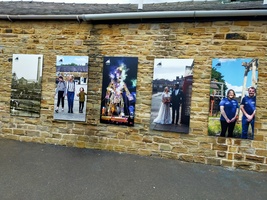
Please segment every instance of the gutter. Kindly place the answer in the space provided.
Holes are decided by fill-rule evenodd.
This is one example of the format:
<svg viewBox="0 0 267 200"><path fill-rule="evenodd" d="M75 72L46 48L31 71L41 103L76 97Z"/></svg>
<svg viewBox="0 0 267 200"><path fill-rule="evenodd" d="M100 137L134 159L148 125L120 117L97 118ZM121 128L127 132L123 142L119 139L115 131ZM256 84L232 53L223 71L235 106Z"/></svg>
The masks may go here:
<svg viewBox="0 0 267 200"><path fill-rule="evenodd" d="M213 10L209 11L173 11L151 12L139 12L117 13L91 14L73 15L0 15L0 19L6 19L10 21L17 20L68 20L87 21L109 20L140 19L156 19L163 18L161 19L170 18L190 18L213 17L247 17L249 16L254 17L263 16L267 16L267 10Z"/></svg>
<svg viewBox="0 0 267 200"><path fill-rule="evenodd" d="M267 10L213 10L211 11L176 11L154 12L148 12L126 13L121 13L99 14L91 14L83 15L83 20L86 21L104 20L135 19L143 19L164 18L188 18L209 17L237 17L252 16L256 17L257 16L267 16Z"/></svg>

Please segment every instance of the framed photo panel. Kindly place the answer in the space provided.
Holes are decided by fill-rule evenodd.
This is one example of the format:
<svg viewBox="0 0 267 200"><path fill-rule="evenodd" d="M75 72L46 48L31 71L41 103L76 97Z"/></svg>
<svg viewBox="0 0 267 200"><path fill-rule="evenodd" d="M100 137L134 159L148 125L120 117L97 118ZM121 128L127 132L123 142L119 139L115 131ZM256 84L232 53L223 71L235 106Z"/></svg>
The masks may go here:
<svg viewBox="0 0 267 200"><path fill-rule="evenodd" d="M83 121L86 121L86 108L87 94L88 72L88 62L89 56L62 56L58 55L56 58L56 68L55 87L54 110L54 119L57 120Z"/></svg>
<svg viewBox="0 0 267 200"><path fill-rule="evenodd" d="M43 55L18 54L13 54L12 63L12 74L11 93L10 108L10 112L12 116L40 117L41 97L41 87L42 75L43 59Z"/></svg>
<svg viewBox="0 0 267 200"><path fill-rule="evenodd" d="M258 58L238 58L234 59L212 59L212 69L210 89L210 105L208 129L208 135L213 136L230 137L248 139L254 139L254 124L256 112L256 93L258 77Z"/></svg>
<svg viewBox="0 0 267 200"><path fill-rule="evenodd" d="M191 99L192 91L194 59L155 59L154 62L153 87L153 91L151 111L151 124L150 128L156 130L174 132L185 133L189 132Z"/></svg>
<svg viewBox="0 0 267 200"><path fill-rule="evenodd" d="M135 111L136 93L137 69L138 67L138 57L104 57L103 66L103 72L102 93L100 115L100 121L101 123L121 125L133 126L134 124Z"/></svg>

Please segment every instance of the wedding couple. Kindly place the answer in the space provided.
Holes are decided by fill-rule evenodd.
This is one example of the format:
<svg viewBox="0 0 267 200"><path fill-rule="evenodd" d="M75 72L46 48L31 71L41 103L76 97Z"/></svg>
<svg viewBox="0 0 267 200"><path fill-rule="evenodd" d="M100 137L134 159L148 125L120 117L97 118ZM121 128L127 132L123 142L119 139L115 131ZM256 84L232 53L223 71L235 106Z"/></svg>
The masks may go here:
<svg viewBox="0 0 267 200"><path fill-rule="evenodd" d="M154 120L153 122L155 123L162 124L178 124L179 117L180 105L182 104L183 98L183 92L179 88L179 84L175 84L175 87L171 94L170 95L168 87L165 87L163 92L161 96L162 103L161 104L158 115ZM170 106L172 109L172 114L171 116Z"/></svg>

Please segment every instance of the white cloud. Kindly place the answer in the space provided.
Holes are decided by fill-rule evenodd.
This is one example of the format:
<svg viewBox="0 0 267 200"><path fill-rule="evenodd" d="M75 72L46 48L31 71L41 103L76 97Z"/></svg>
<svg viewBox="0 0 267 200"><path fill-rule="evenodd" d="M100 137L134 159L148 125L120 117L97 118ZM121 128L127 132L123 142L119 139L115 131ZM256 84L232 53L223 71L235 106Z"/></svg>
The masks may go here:
<svg viewBox="0 0 267 200"><path fill-rule="evenodd" d="M228 90L231 89L233 89L235 91L236 95L236 97L238 97L242 95L242 88L244 87L240 86L237 86L229 84L231 83L226 82L226 87L227 85ZM227 91L226 92L227 94Z"/></svg>

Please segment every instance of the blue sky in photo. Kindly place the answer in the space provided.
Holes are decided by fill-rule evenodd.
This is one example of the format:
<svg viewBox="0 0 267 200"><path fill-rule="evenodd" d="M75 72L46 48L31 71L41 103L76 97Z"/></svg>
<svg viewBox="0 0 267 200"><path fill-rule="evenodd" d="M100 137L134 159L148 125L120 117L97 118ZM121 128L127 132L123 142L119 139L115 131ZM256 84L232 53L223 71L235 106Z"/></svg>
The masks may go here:
<svg viewBox="0 0 267 200"><path fill-rule="evenodd" d="M241 65L244 62L249 62L253 59L251 58L238 58L236 59L213 59L212 62L212 67L215 67L218 72L221 72L224 77L224 79L229 90L230 89L234 89L237 94L237 96L241 93L243 84L244 78L245 67ZM252 86L251 85L251 76L252 72L251 71L248 73L246 87ZM258 77L258 70L256 73L256 77Z"/></svg>

